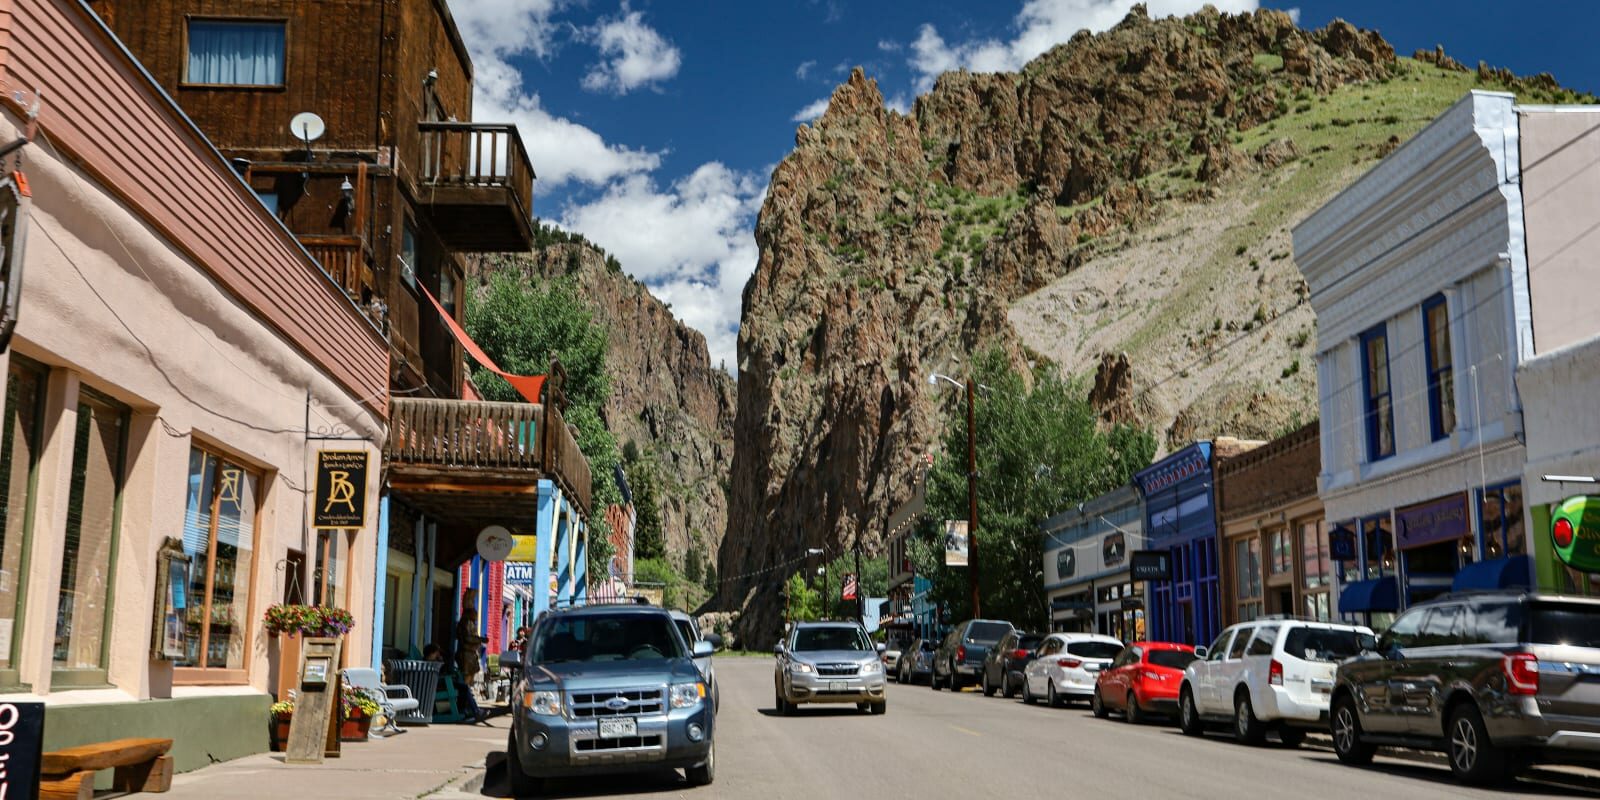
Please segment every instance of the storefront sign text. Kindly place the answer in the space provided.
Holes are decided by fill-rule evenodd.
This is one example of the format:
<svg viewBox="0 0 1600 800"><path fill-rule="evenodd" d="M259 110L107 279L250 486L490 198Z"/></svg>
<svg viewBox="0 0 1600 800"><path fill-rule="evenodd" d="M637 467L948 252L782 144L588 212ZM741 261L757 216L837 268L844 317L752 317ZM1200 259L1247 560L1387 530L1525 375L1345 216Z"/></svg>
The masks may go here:
<svg viewBox="0 0 1600 800"><path fill-rule="evenodd" d="M1600 497L1588 496L1571 497L1553 509L1551 524L1551 534L1556 553L1562 562L1576 570L1587 573L1600 572Z"/></svg>
<svg viewBox="0 0 1600 800"><path fill-rule="evenodd" d="M534 563L518 562L507 562L505 566L505 582L510 585L533 586L535 582L535 567Z"/></svg>
<svg viewBox="0 0 1600 800"><path fill-rule="evenodd" d="M1171 580L1172 575L1171 550L1137 550L1132 553L1130 570L1132 581L1158 581Z"/></svg>
<svg viewBox="0 0 1600 800"><path fill-rule="evenodd" d="M1465 494L1457 494L1452 496L1397 510L1396 514L1398 549L1407 549L1438 542L1461 539L1469 533L1467 500Z"/></svg>
<svg viewBox="0 0 1600 800"><path fill-rule="evenodd" d="M367 451L324 451L317 452L317 462L313 527L320 529L345 529L366 527L366 496L369 455Z"/></svg>
<svg viewBox="0 0 1600 800"><path fill-rule="evenodd" d="M45 711L43 703L8 703L0 703L0 798L35 798L39 796L43 733Z"/></svg>

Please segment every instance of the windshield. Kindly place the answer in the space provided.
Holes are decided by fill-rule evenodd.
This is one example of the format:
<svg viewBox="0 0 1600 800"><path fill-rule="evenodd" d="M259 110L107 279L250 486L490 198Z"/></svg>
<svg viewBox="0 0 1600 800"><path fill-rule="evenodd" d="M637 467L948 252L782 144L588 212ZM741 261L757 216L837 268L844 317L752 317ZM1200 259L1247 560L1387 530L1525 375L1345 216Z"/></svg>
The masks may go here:
<svg viewBox="0 0 1600 800"><path fill-rule="evenodd" d="M1013 629L1003 622L976 622L970 625L966 633L966 639L970 642L996 642Z"/></svg>
<svg viewBox="0 0 1600 800"><path fill-rule="evenodd" d="M1283 643L1283 651L1288 656L1312 661L1337 662L1360 654L1363 649L1370 649L1374 646L1373 637L1351 630L1296 627L1290 629Z"/></svg>
<svg viewBox="0 0 1600 800"><path fill-rule="evenodd" d="M1531 643L1591 647L1600 647L1600 608L1583 604L1537 604L1532 607L1530 634Z"/></svg>
<svg viewBox="0 0 1600 800"><path fill-rule="evenodd" d="M685 657L683 646L670 621L665 616L650 614L618 614L614 615L587 615L557 618L540 626L530 649L530 663L587 662L659 659Z"/></svg>
<svg viewBox="0 0 1600 800"><path fill-rule="evenodd" d="M937 647L936 642L929 640L918 640L919 648L921 652L931 653L936 651Z"/></svg>
<svg viewBox="0 0 1600 800"><path fill-rule="evenodd" d="M1154 650L1147 652L1147 662L1154 666L1165 667L1180 670L1184 669L1192 662L1196 660L1196 656L1191 652L1180 650Z"/></svg>
<svg viewBox="0 0 1600 800"><path fill-rule="evenodd" d="M1092 659L1113 659L1123 650L1123 645L1117 643L1097 641L1068 642L1066 653L1072 655Z"/></svg>
<svg viewBox="0 0 1600 800"><path fill-rule="evenodd" d="M855 627L837 626L833 627L809 627L797 629L794 648L795 651L846 651L867 652L875 649L860 629Z"/></svg>

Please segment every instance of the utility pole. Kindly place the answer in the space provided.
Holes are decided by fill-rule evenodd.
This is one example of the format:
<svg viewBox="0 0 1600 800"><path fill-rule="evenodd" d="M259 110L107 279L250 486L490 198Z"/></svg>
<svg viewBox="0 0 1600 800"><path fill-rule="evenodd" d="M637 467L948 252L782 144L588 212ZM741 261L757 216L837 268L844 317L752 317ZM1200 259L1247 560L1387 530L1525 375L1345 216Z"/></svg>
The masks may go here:
<svg viewBox="0 0 1600 800"><path fill-rule="evenodd" d="M865 596L861 568L861 554L860 535L858 530L856 537L855 546L855 573L857 585L856 594L858 623L865 629L865 617L864 604Z"/></svg>
<svg viewBox="0 0 1600 800"><path fill-rule="evenodd" d="M965 383L967 423L968 457L969 520L968 533L968 571L972 605L973 618L981 618L978 566L978 528L977 473L975 433L974 388L975 379L970 375Z"/></svg>

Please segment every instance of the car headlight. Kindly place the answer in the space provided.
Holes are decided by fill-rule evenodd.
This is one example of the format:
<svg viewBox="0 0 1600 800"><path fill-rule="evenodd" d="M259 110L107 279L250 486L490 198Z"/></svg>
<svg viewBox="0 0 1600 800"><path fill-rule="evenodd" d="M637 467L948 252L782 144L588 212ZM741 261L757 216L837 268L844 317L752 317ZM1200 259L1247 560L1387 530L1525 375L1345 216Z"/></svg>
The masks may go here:
<svg viewBox="0 0 1600 800"><path fill-rule="evenodd" d="M814 671L813 667L807 663L799 661L792 662L792 668L794 672L809 674Z"/></svg>
<svg viewBox="0 0 1600 800"><path fill-rule="evenodd" d="M670 696L670 703L673 708L688 708L699 704L706 695L705 683L697 682L685 684L676 684L671 687Z"/></svg>
<svg viewBox="0 0 1600 800"><path fill-rule="evenodd" d="M860 670L860 674L865 675L880 674L883 670L883 665L877 661L870 661L862 664Z"/></svg>
<svg viewBox="0 0 1600 800"><path fill-rule="evenodd" d="M523 706L534 714L545 716L558 716L563 712L559 692L543 690L525 691L523 697Z"/></svg>

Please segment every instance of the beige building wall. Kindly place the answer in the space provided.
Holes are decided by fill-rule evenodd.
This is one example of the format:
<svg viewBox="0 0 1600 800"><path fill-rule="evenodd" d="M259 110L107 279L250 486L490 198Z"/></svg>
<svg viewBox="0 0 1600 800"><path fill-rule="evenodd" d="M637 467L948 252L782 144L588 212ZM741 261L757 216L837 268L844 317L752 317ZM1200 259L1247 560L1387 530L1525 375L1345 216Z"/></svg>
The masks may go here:
<svg viewBox="0 0 1600 800"><path fill-rule="evenodd" d="M267 691L271 643L259 624L266 607L283 599L287 551L319 552L308 522L310 483L318 447L368 450L372 466L366 491L370 519L340 563L343 602L358 620L345 642L348 663L361 665L370 657L379 453L384 422L296 348L90 176L65 159L46 136L27 149L27 172L33 195L21 316L12 350L50 367L45 431L21 629L20 678L34 694L53 704ZM183 536L189 454L200 444L261 474L249 603L239 621L251 630L243 681L227 685L170 687L171 667L150 657L157 549L167 537ZM86 386L131 407L120 524L114 562L107 687L66 690L53 685L51 653L61 575L77 398ZM20 121L7 112L0 121L0 139L20 136ZM364 441L308 442L309 433L362 437Z"/></svg>
<svg viewBox="0 0 1600 800"><path fill-rule="evenodd" d="M1594 313L1594 303L1600 288L1600 144L1600 106L1519 106L1529 282L1536 353L1547 353L1600 333L1600 317Z"/></svg>

